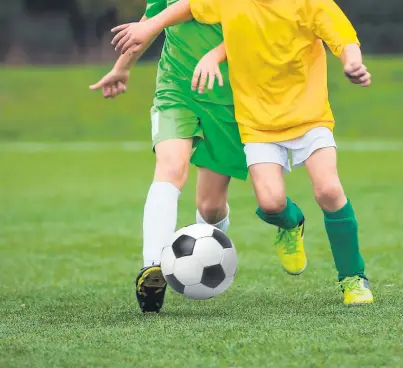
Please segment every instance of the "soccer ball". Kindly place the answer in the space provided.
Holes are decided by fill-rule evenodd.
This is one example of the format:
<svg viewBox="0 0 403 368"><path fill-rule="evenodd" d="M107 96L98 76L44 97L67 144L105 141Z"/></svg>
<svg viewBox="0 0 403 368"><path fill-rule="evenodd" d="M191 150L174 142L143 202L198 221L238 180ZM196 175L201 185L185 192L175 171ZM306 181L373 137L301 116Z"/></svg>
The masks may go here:
<svg viewBox="0 0 403 368"><path fill-rule="evenodd" d="M211 298L219 295L228 289L234 278L237 268L237 256L235 248L232 242L224 232L210 225L204 224L195 224L183 228L177 231L174 236L170 245L163 248L161 259L161 266L162 272L168 284L177 292L189 298L202 300Z"/></svg>

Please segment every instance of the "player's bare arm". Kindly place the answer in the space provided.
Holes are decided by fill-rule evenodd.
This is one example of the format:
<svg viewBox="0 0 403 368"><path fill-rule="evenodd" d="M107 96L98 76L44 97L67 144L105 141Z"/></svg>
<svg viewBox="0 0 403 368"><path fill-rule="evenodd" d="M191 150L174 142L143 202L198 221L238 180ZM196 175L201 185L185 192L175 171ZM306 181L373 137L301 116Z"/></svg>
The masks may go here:
<svg viewBox="0 0 403 368"><path fill-rule="evenodd" d="M154 17L142 22L121 25L112 29L112 33L117 33L112 41L112 45L114 45L116 50L121 52L123 54L130 49L133 48L137 51L142 50L145 46L148 43L162 32L165 28L194 19L191 12L189 0L181 0L166 9Z"/></svg>
<svg viewBox="0 0 403 368"><path fill-rule="evenodd" d="M216 79L217 78L219 86L222 87L224 83L222 75L220 69L219 64L225 61L227 57L224 42L206 54L199 62L196 67L193 75L192 84L192 91L197 89L200 94L204 93L205 87L208 79L208 90L212 90Z"/></svg>
<svg viewBox="0 0 403 368"><path fill-rule="evenodd" d="M129 79L130 73L130 68L136 63L146 50L150 46L154 40L152 40L147 44L140 50L134 47L124 54L119 57L111 71L105 75L102 79L95 84L90 86L90 90L97 90L102 89L104 98L115 98L121 94L126 92L127 87L127 83ZM143 22L147 20L147 19L144 15L139 22ZM123 26L130 26L130 24L126 24L128 25Z"/></svg>
<svg viewBox="0 0 403 368"><path fill-rule="evenodd" d="M353 83L366 87L371 84L371 76L367 69L363 63L362 55L356 32L354 28L349 20L336 3L332 0L309 0L312 7L311 11L315 15L312 21L312 28L314 33L327 44L333 53L340 58L344 66L344 72L347 78Z"/></svg>
<svg viewBox="0 0 403 368"><path fill-rule="evenodd" d="M90 90L98 90L102 89L104 98L114 98L125 92L126 92L127 84L129 78L131 65L132 65L134 53L126 53L125 55L121 55L110 72L108 73L100 80L95 84L90 86Z"/></svg>
<svg viewBox="0 0 403 368"><path fill-rule="evenodd" d="M342 53L340 58L343 63L344 67L344 72L347 77L353 84L357 84L363 87L368 87L371 83L371 74L368 72L366 67L363 63L362 53L358 44L350 44L345 47Z"/></svg>

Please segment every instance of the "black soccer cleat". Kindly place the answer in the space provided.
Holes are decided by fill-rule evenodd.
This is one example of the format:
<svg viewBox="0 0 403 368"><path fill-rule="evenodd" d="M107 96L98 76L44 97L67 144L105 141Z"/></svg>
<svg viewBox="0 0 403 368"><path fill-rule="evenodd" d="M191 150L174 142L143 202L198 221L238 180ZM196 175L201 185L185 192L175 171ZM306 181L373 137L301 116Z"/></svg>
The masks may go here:
<svg viewBox="0 0 403 368"><path fill-rule="evenodd" d="M167 284L162 274L160 265L152 266L143 268L140 272L135 281L136 293L137 300L140 308L143 313L150 312L154 312L158 313L163 306L166 289Z"/></svg>

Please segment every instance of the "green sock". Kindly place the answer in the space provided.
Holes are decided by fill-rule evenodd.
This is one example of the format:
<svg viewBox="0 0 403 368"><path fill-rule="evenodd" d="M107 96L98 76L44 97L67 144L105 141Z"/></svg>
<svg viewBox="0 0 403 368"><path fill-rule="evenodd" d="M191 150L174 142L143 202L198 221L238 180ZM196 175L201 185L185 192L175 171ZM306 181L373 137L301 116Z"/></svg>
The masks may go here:
<svg viewBox="0 0 403 368"><path fill-rule="evenodd" d="M339 279L340 280L346 277L358 275L358 276L365 277L364 270L364 262L359 250L358 231L358 227L353 208L349 200L346 205L336 212L329 212L323 211L326 230L330 243Z"/></svg>
<svg viewBox="0 0 403 368"><path fill-rule="evenodd" d="M295 204L287 197L287 203L285 209L281 213L273 214L266 213L262 211L260 207L257 209L256 213L259 217L261 219L267 223L277 226L284 229L289 229L294 228L302 222L304 218L303 214L299 207Z"/></svg>

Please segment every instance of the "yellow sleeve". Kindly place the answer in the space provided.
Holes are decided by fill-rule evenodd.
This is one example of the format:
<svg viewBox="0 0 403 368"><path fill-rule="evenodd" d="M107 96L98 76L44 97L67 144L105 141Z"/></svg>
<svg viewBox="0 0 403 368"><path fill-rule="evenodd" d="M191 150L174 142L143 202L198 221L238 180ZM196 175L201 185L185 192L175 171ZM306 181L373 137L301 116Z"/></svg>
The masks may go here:
<svg viewBox="0 0 403 368"><path fill-rule="evenodd" d="M313 31L317 37L321 39L326 43L333 53L335 55L339 57L342 53L346 45L355 43L359 44L356 31L347 17L339 7L333 0L308 0L312 6L311 10L313 15L312 24Z"/></svg>
<svg viewBox="0 0 403 368"><path fill-rule="evenodd" d="M208 24L213 24L220 23L221 19L220 12L220 8L219 4L220 0L190 0L190 5L191 11L193 16L198 22Z"/></svg>

